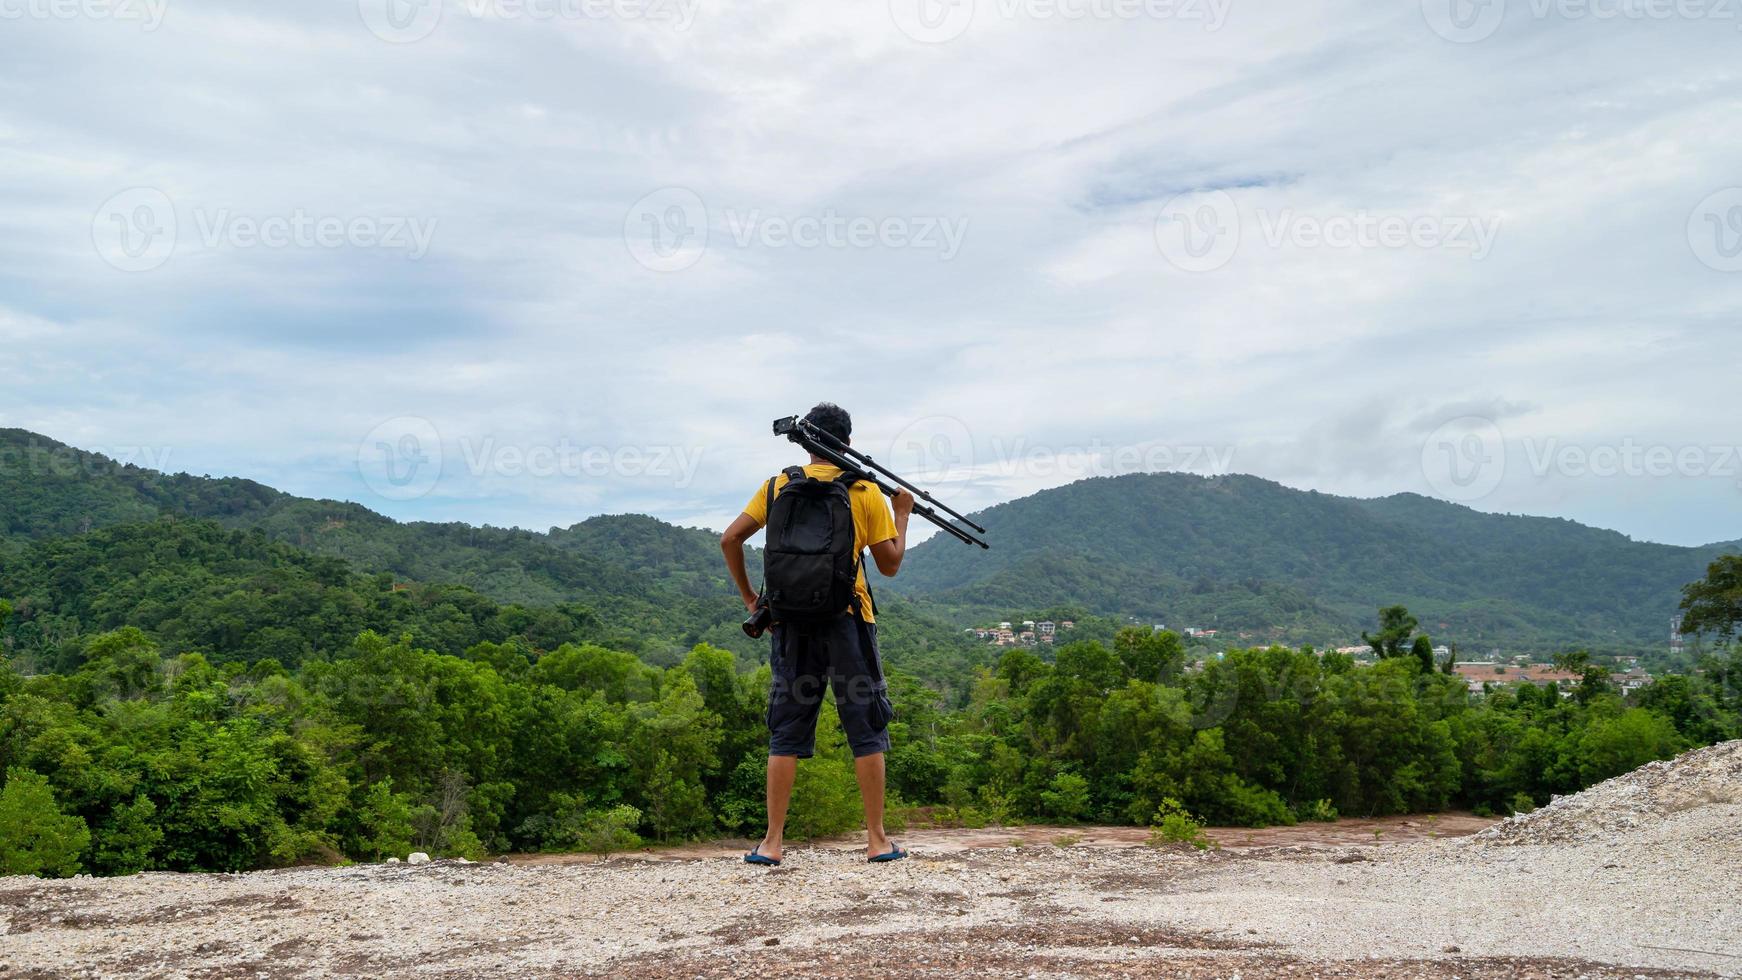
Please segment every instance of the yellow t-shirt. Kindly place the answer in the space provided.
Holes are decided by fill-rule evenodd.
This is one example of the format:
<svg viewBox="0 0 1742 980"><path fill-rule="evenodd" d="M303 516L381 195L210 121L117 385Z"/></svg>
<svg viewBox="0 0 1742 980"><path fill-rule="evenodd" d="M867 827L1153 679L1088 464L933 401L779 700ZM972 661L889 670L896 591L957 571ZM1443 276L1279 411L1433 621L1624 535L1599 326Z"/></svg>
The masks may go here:
<svg viewBox="0 0 1742 980"><path fill-rule="evenodd" d="M862 554L873 545L896 538L897 534L892 513L881 492L871 482L861 481L853 486L850 494L855 532L855 547ZM761 527L766 524L768 516L767 482L763 481L756 490L742 511ZM856 584L862 619L868 623L875 622L864 564L860 564ZM841 469L831 464L811 464L803 467L804 472L812 479L833 480L841 476ZM788 481L785 473L774 476L774 491L777 496Z"/></svg>

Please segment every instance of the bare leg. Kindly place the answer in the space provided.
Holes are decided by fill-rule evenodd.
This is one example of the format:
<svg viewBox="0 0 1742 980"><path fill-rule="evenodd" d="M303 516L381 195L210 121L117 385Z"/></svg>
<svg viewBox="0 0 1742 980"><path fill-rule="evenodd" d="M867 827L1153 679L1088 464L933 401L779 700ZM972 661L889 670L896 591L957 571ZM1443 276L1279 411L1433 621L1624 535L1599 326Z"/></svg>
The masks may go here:
<svg viewBox="0 0 1742 980"><path fill-rule="evenodd" d="M768 757L766 790L767 832L758 849L759 854L777 860L782 858L784 825L796 775L797 756L772 756Z"/></svg>
<svg viewBox="0 0 1742 980"><path fill-rule="evenodd" d="M855 758L855 771L865 811L868 834L867 857L885 854L892 848L884 828L885 778L885 755L881 752Z"/></svg>

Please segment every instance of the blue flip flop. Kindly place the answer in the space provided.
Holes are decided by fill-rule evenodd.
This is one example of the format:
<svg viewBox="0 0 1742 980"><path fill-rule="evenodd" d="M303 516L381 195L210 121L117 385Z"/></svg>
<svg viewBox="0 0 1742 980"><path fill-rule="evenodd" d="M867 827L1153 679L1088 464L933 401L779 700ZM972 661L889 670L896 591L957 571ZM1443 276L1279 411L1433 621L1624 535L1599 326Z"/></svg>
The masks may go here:
<svg viewBox="0 0 1742 980"><path fill-rule="evenodd" d="M886 853L867 858L867 863L885 863L899 860L907 857L908 853L902 849L897 845L892 845L892 849Z"/></svg>
<svg viewBox="0 0 1742 980"><path fill-rule="evenodd" d="M759 854L759 850L760 844L756 844L744 857L744 861L749 864L761 866L780 866L781 860L767 857Z"/></svg>

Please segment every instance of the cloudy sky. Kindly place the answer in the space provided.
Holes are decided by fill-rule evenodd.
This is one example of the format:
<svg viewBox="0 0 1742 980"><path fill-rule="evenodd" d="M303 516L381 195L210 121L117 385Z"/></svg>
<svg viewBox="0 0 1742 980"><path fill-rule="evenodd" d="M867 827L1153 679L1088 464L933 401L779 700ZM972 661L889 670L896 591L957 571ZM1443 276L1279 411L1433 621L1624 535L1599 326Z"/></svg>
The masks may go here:
<svg viewBox="0 0 1742 980"><path fill-rule="evenodd" d="M546 528L623 510L720 527L791 448L769 436L769 420L831 398L855 412L857 445L941 487L957 507L976 508L1086 476L1151 469L1253 473L1301 488L1364 496L1415 490L1489 510L1561 516L1685 545L1742 537L1738 375L1742 346L1742 5L1714 0L1356 0L1318 3L1220 0L0 0L0 423L175 471L247 476L299 494L352 499L394 516Z"/></svg>

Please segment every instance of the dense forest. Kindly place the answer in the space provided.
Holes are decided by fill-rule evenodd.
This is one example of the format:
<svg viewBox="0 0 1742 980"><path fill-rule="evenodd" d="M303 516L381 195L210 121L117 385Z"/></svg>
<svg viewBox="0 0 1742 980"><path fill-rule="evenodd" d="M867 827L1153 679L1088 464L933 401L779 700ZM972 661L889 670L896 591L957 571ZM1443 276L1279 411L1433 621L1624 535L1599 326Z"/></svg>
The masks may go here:
<svg viewBox="0 0 1742 980"><path fill-rule="evenodd" d="M513 850L632 848L644 842L761 832L767 668L763 644L743 637L711 536L644 518L601 518L548 533L397 523L350 504L301 500L245 481L163 476L11 433L0 458L0 873L125 873L149 868L230 870L426 852L470 856ZM1719 558L1683 594L1688 627L1717 641L1696 668L1622 697L1592 657L1567 655L1583 679L1566 691L1524 685L1474 693L1433 659L1431 643L1403 609L1368 610L1353 629L1376 628L1373 663L1277 645L1217 652L1187 646L1177 634L1086 615L1069 643L994 653L916 604L882 594L881 636L897 711L888 770L898 818L965 824L1035 820L1253 825L1466 807L1494 813L1519 810L1693 745L1742 735L1742 652L1731 642L1742 610L1742 557ZM826 705L817 758L802 764L790 831L796 836L848 830L860 820L849 754ZM1110 560L1082 569L1089 587L1122 588ZM1317 601L1277 586L1277 601Z"/></svg>
<svg viewBox="0 0 1742 980"><path fill-rule="evenodd" d="M290 670L272 659L216 663L192 651L168 658L141 629L130 627L89 637L73 670L28 678L0 665L0 873L118 873L147 869L228 870L426 852L475 857L494 850L616 849L701 835L760 833L768 669L704 644L663 670L604 646L568 643L538 654L521 635L479 642L457 657L369 631ZM1486 813L1524 809L1686 747L1742 734L1742 655L1711 659L1700 674L1666 677L1624 701L1594 666L1568 695L1527 684L1472 697L1461 679L1429 670L1409 652L1362 666L1340 654L1255 647L1189 670L1176 635L1129 629L1113 641L1066 644L1051 660L1017 649L977 673L961 707L907 673L890 672L897 713L888 765L896 812L956 825L1033 820L1157 823L1178 812L1209 823L1256 825L1469 806ZM826 704L817 757L801 764L790 834L844 832L860 821L849 753Z"/></svg>

